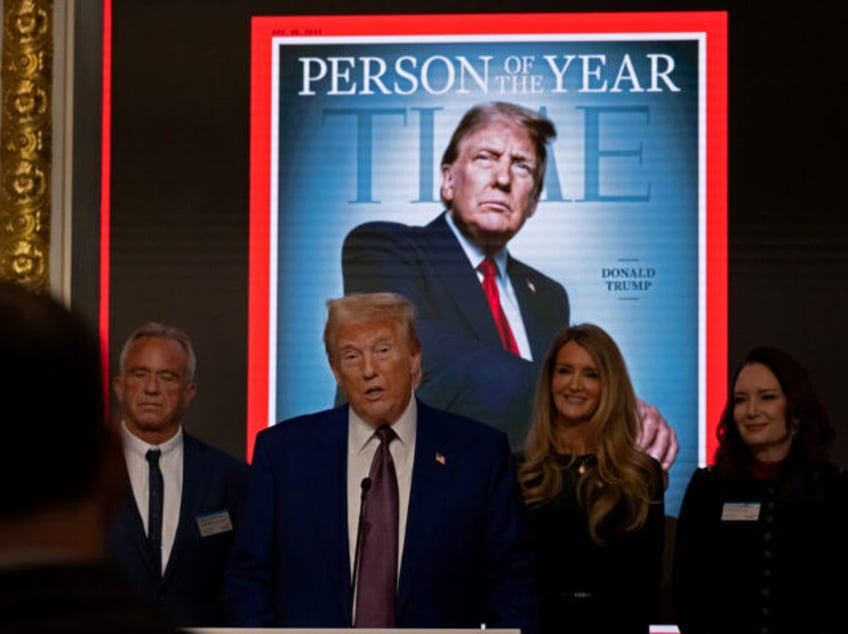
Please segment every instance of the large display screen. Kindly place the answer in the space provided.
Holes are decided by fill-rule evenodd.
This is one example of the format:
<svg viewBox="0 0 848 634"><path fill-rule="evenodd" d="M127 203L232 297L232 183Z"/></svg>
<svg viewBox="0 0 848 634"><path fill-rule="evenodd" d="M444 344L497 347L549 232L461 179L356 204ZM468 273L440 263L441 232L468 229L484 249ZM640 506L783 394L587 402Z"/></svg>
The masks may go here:
<svg viewBox="0 0 848 634"><path fill-rule="evenodd" d="M638 397L657 407L676 431L681 450L670 474L666 512L675 516L692 469L709 461L726 386L727 346L726 213L726 14L715 12L661 13L254 17L252 28L250 296L249 300L248 457L256 432L281 420L334 406L338 395L322 342L327 300L345 293L341 251L349 233L360 224L377 220L423 227L443 213L441 156L457 123L470 107L489 101L511 102L546 115L556 126L557 136L549 145L545 185L536 212L507 246L511 255L563 285L570 301L570 322L596 322L613 336L624 353Z"/></svg>

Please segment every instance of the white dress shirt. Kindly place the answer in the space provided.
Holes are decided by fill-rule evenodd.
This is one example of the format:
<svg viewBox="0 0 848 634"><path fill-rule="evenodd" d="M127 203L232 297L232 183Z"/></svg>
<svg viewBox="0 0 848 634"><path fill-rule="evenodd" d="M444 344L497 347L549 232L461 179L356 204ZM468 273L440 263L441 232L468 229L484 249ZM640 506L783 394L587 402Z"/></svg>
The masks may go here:
<svg viewBox="0 0 848 634"><path fill-rule="evenodd" d="M159 445L150 445L132 434L122 421L124 451L130 483L146 534L148 530L149 476L149 464L146 459L146 454L149 449L159 449L161 453L159 464L162 473L164 493L163 498L162 547L162 569L164 573L173 546L179 519L183 478L183 435L181 427L173 437Z"/></svg>

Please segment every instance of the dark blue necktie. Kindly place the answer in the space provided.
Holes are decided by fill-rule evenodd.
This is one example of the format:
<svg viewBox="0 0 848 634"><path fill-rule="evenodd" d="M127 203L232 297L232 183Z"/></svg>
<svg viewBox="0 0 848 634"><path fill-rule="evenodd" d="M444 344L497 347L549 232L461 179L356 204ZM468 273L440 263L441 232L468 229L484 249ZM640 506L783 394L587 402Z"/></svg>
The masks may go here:
<svg viewBox="0 0 848 634"><path fill-rule="evenodd" d="M398 437L389 425L383 425L375 431L381 442L374 456L369 476L372 484L364 503L363 516L363 529L359 567L359 583L357 591L355 627L376 628L395 628L395 600L398 564L398 487L395 467L389 448L390 441Z"/></svg>
<svg viewBox="0 0 848 634"><path fill-rule="evenodd" d="M161 577L162 569L162 534L163 500L164 487L162 474L159 465L161 450L152 449L147 451L146 458L149 464L149 492L148 525L147 541L156 574Z"/></svg>

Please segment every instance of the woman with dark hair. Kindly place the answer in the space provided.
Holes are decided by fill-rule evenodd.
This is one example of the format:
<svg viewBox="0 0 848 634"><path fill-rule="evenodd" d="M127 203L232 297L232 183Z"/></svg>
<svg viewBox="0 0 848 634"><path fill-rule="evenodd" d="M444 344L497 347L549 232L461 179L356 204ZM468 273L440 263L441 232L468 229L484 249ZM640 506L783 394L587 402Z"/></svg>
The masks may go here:
<svg viewBox="0 0 848 634"><path fill-rule="evenodd" d="M658 613L664 532L663 478L660 464L634 446L640 423L637 401L622 354L613 339L600 326L581 324L565 329L555 340L545 360L536 393L534 413L518 477L530 512L538 566L542 634L602 632L606 634L646 634Z"/></svg>
<svg viewBox="0 0 848 634"><path fill-rule="evenodd" d="M713 466L696 470L688 486L678 519L673 570L674 611L682 634L810 634L848 631L840 602L846 599L845 549L848 508L845 480L830 458L835 433L827 413L817 395L807 368L781 349L760 346L749 351L731 379L729 397L717 430L719 443Z"/></svg>

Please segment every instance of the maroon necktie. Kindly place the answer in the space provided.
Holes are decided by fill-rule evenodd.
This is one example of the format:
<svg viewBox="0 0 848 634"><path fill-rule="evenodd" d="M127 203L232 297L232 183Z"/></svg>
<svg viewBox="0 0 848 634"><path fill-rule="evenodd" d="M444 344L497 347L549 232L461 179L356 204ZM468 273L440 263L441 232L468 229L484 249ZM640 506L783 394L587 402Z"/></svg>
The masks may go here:
<svg viewBox="0 0 848 634"><path fill-rule="evenodd" d="M397 437L394 431L386 424L375 430L381 444L374 455L369 476L372 484L364 500L363 525L356 604L355 628L395 628L395 601L398 564L398 489L395 467L389 448L389 443Z"/></svg>
<svg viewBox="0 0 848 634"><path fill-rule="evenodd" d="M482 261L478 267L483 276L482 286L485 293L496 325L500 336L503 348L517 355L520 353L508 321L500 302L498 288L496 280L496 265L491 257L488 257Z"/></svg>

